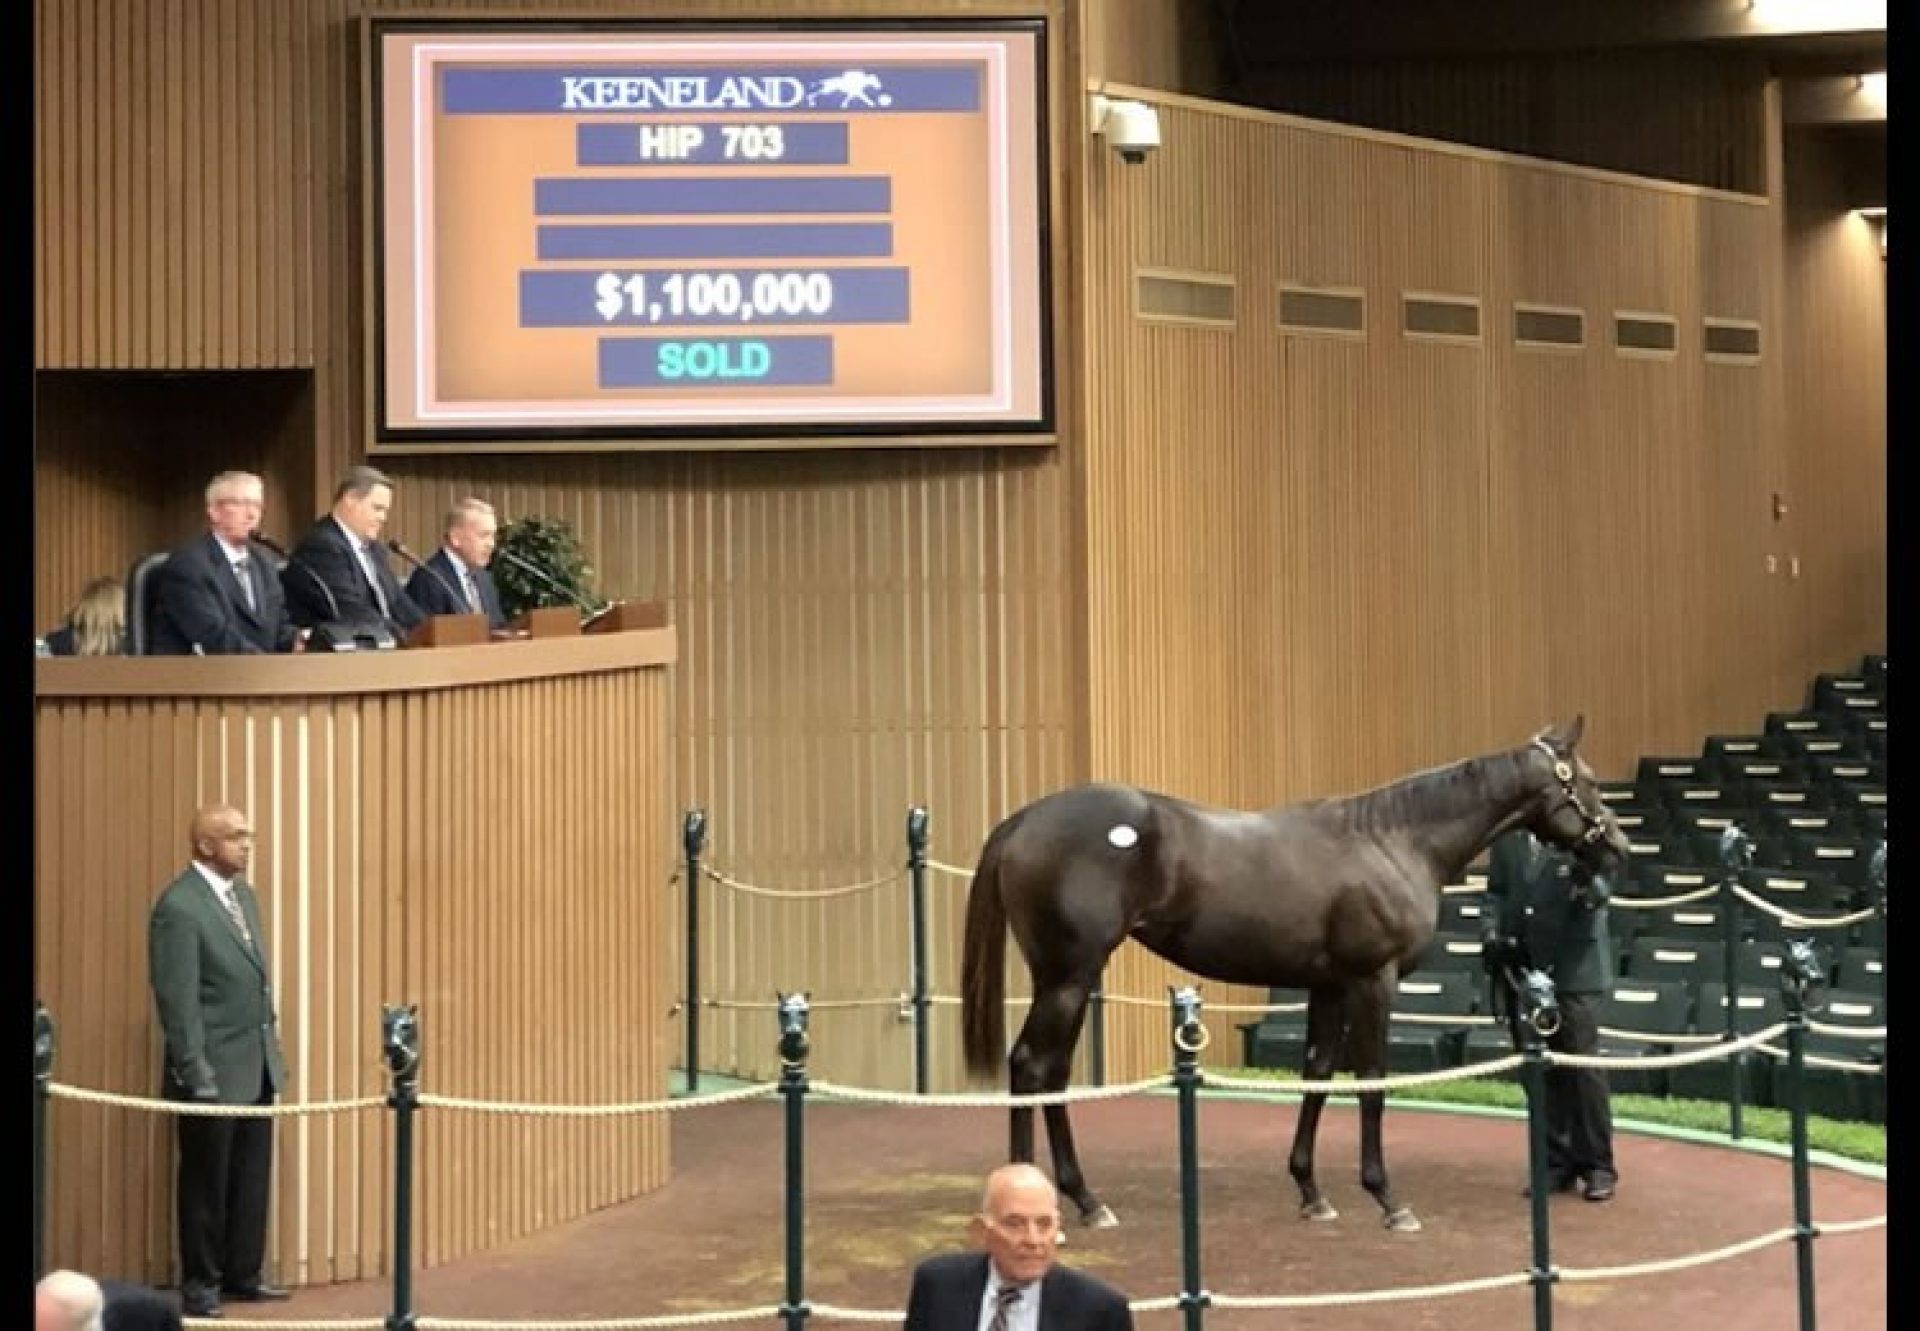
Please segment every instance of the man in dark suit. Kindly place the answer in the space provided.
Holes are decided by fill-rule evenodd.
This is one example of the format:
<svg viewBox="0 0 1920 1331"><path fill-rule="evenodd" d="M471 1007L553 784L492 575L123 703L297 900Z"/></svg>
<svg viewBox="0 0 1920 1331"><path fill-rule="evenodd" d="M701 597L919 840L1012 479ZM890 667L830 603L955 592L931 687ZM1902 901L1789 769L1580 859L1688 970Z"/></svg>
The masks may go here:
<svg viewBox="0 0 1920 1331"><path fill-rule="evenodd" d="M455 503L446 518L441 548L413 573L404 590L427 615L485 613L493 631L506 629L506 617L489 569L497 537L497 520L493 508L481 499L469 497Z"/></svg>
<svg viewBox="0 0 1920 1331"><path fill-rule="evenodd" d="M290 614L296 624L309 627L331 621L354 624L383 623L397 640L427 617L393 575L380 539L392 503L393 481L377 469L363 465L351 467L336 488L330 513L320 518L292 552L280 578Z"/></svg>
<svg viewBox="0 0 1920 1331"><path fill-rule="evenodd" d="M151 912L149 930L150 982L165 1038L164 1096L198 1104L267 1105L285 1085L288 1077L279 1041L257 896L245 880L254 838L244 813L229 805L215 802L198 810L190 824L191 864L160 896ZM223 1296L242 1301L284 1299L287 1293L263 1282L273 1121L268 1117L178 1114L179 1162L176 1193L182 1302L187 1316L218 1317Z"/></svg>
<svg viewBox="0 0 1920 1331"><path fill-rule="evenodd" d="M1050 1180L1034 1165L1017 1163L999 1167L988 1177L980 1210L969 1228L981 1251L940 1255L922 1261L913 1274L904 1331L1054 1331L1132 1331L1129 1304L1120 1293L1092 1276L1055 1263L1060 1221L1057 1194Z"/></svg>
<svg viewBox="0 0 1920 1331"><path fill-rule="evenodd" d="M1483 954L1495 962L1504 959L1544 970L1553 981L1561 1026L1546 1042L1551 1050L1579 1055L1598 1053L1600 1007L1614 980L1614 956L1606 918L1611 885L1521 828L1499 837L1490 851L1487 889L1490 899L1483 925ZM1583 1187L1587 1201L1611 1201L1617 1185L1609 1091L1603 1069L1554 1066L1547 1068L1543 1111L1546 1120L1548 1188L1554 1193Z"/></svg>
<svg viewBox="0 0 1920 1331"><path fill-rule="evenodd" d="M255 654L300 650L302 638L289 616L278 577L251 540L264 512L264 483L258 475L233 470L214 477L206 489L207 533L173 553L157 571L153 613L149 629L149 651L153 654Z"/></svg>

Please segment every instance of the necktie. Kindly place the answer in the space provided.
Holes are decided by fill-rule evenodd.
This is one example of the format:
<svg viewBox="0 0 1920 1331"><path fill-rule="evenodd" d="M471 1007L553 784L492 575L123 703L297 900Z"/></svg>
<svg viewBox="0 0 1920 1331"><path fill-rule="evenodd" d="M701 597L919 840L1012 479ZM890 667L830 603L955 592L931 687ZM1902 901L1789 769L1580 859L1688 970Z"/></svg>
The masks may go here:
<svg viewBox="0 0 1920 1331"><path fill-rule="evenodd" d="M1019 1303L1025 1291L1025 1285L1002 1285L997 1292L994 1307L987 1331L1008 1331L1014 1306Z"/></svg>
<svg viewBox="0 0 1920 1331"><path fill-rule="evenodd" d="M390 618L390 609L378 573L373 550L370 544L362 544L360 551L364 570L370 581L375 599L382 617Z"/></svg>
<svg viewBox="0 0 1920 1331"><path fill-rule="evenodd" d="M471 609L476 612L484 612L484 608L476 581L471 570L463 566L461 570L461 575L466 595Z"/></svg>
<svg viewBox="0 0 1920 1331"><path fill-rule="evenodd" d="M257 603L250 573L250 559L246 556L242 556L233 562L232 566L240 584L243 596L249 611L257 611Z"/></svg>
<svg viewBox="0 0 1920 1331"><path fill-rule="evenodd" d="M216 892L229 917L244 940L251 946L252 939L243 911L231 886L226 892Z"/></svg>

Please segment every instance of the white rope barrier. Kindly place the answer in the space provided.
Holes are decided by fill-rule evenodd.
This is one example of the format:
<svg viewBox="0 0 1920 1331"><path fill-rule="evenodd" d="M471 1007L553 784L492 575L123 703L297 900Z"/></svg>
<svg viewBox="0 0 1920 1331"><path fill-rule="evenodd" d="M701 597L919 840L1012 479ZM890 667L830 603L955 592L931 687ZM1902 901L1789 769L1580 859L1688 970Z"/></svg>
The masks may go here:
<svg viewBox="0 0 1920 1331"><path fill-rule="evenodd" d="M128 1096L52 1082L47 1089L53 1098L189 1116L216 1117L291 1117L350 1112L385 1106L384 1095L336 1101L293 1102L270 1105L241 1105Z"/></svg>
<svg viewBox="0 0 1920 1331"><path fill-rule="evenodd" d="M1531 1278L1525 1271L1500 1275L1467 1279L1423 1286L1324 1294L1280 1296L1240 1296L1210 1293L1209 1299L1212 1306L1227 1309L1253 1309L1270 1310L1357 1306L1419 1299L1448 1297L1526 1285Z"/></svg>
<svg viewBox="0 0 1920 1331"><path fill-rule="evenodd" d="M1584 1055L1548 1050L1545 1057L1551 1064L1579 1068L1626 1068L1665 1069L1707 1062L1728 1057L1737 1052L1765 1047L1765 1043L1787 1030L1786 1022L1776 1024L1730 1041L1722 1039L1710 1046L1663 1055L1626 1056L1614 1055Z"/></svg>
<svg viewBox="0 0 1920 1331"><path fill-rule="evenodd" d="M1733 889L1736 896L1755 908L1774 917L1791 928L1824 929L1845 927L1877 916L1878 910L1870 907L1836 916L1807 916L1789 910L1759 896L1744 887L1737 886Z"/></svg>
<svg viewBox="0 0 1920 1331"><path fill-rule="evenodd" d="M810 1088L823 1095L856 1103L899 1105L913 1107L952 1108L1007 1108L1055 1105L1121 1098L1169 1086L1174 1082L1171 1074L1160 1075L1129 1083L1023 1095L944 1093L915 1094L848 1086L822 1080L810 1081Z"/></svg>
<svg viewBox="0 0 1920 1331"><path fill-rule="evenodd" d="M1421 1073L1376 1078L1308 1079L1248 1079L1204 1073L1204 1085L1213 1088L1288 1094L1355 1094L1434 1084L1497 1074L1520 1066L1524 1061L1521 1055L1513 1054L1499 1058Z"/></svg>
<svg viewBox="0 0 1920 1331"><path fill-rule="evenodd" d="M926 867L936 872L956 877L971 879L974 875L973 871L930 859L926 861Z"/></svg>
<svg viewBox="0 0 1920 1331"><path fill-rule="evenodd" d="M773 1319L781 1313L777 1304L757 1307L686 1314L612 1319L511 1321L496 1319L465 1319L422 1316L414 1319L414 1325L424 1331L575 1331L653 1331L666 1328L722 1325ZM259 1325L277 1327L289 1324L274 1322ZM221 1326L232 1326L232 1322L223 1322Z"/></svg>
<svg viewBox="0 0 1920 1331"><path fill-rule="evenodd" d="M791 900L817 900L847 896L869 891L896 881L901 877L903 871L895 870L883 876L854 884L815 890L793 889L775 889L757 886L734 878L714 867L702 864L702 871L709 879L741 894L763 898Z"/></svg>
<svg viewBox="0 0 1920 1331"><path fill-rule="evenodd" d="M1609 900L1609 905L1629 909L1658 909L1688 904L1715 896L1720 890L1719 885L1711 885L1688 892L1667 897L1654 898L1630 896L1615 894Z"/></svg>
<svg viewBox="0 0 1920 1331"><path fill-rule="evenodd" d="M417 1098L422 1107L477 1112L488 1112L523 1116L614 1117L667 1112L680 1112L771 1096L779 1090L778 1082L766 1082L703 1096L639 1102L595 1105L540 1104L490 1101L422 1092Z"/></svg>
<svg viewBox="0 0 1920 1331"><path fill-rule="evenodd" d="M1796 1232L1790 1226L1718 1248L1673 1258L1607 1266L1558 1268L1558 1276L1562 1281L1571 1282L1612 1280L1637 1276L1661 1274L1703 1266L1744 1255L1794 1238Z"/></svg>

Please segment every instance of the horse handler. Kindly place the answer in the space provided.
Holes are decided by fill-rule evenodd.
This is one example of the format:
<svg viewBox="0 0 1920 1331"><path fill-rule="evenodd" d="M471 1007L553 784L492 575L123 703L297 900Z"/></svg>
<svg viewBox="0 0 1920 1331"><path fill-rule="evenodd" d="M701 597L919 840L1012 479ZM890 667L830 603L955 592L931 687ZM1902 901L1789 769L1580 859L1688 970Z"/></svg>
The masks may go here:
<svg viewBox="0 0 1920 1331"><path fill-rule="evenodd" d="M1588 872L1569 856L1547 847L1522 828L1497 839L1491 850L1488 879L1490 901L1483 930L1484 955L1498 988L1505 983L1500 971L1515 963L1541 967L1553 981L1560 1013L1559 1028L1546 1039L1549 1050L1587 1056L1599 1050L1599 1009L1614 980L1614 959L1606 915L1612 888L1605 877ZM1617 1184L1609 1090L1603 1069L1552 1065L1546 1070L1544 1102L1547 1148L1547 1185L1552 1193L1583 1188L1586 1201L1606 1202L1614 1196Z"/></svg>

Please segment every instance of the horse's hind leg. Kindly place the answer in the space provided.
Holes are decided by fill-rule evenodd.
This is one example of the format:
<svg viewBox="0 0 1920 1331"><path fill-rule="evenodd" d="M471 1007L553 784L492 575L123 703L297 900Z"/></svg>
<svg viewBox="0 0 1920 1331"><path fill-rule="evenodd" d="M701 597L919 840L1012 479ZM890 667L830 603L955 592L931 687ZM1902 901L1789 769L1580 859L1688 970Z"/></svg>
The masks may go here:
<svg viewBox="0 0 1920 1331"><path fill-rule="evenodd" d="M1380 975L1355 987L1351 995L1347 1034L1357 1077L1370 1079L1384 1076L1391 1003L1395 992L1392 967ZM1388 1229L1408 1233L1422 1228L1411 1208L1395 1203L1384 1161L1382 1128L1385 1094L1380 1091L1359 1092L1361 1181L1383 1210Z"/></svg>
<svg viewBox="0 0 1920 1331"><path fill-rule="evenodd" d="M1010 1055L1012 1094L1021 1095L1064 1091L1070 1078L1072 1053L1081 1030L1091 985L1075 982L1037 983L1030 1012ZM1119 1223L1111 1211L1099 1202L1086 1184L1077 1156L1066 1104L1043 1106L1057 1190L1075 1203L1085 1224L1105 1228ZM1032 1108L1022 1107L1014 1109L1012 1149L1016 1160L1033 1160Z"/></svg>
<svg viewBox="0 0 1920 1331"><path fill-rule="evenodd" d="M1321 1091L1303 1094L1289 1160L1289 1171L1301 1192L1301 1214L1304 1219L1323 1221L1337 1219L1338 1212L1320 1192L1313 1169L1317 1128L1327 1095ZM1342 1024L1344 1016L1338 990L1313 990L1308 1007L1307 1041L1302 1074L1313 1081L1329 1078L1337 1065L1342 1047Z"/></svg>

